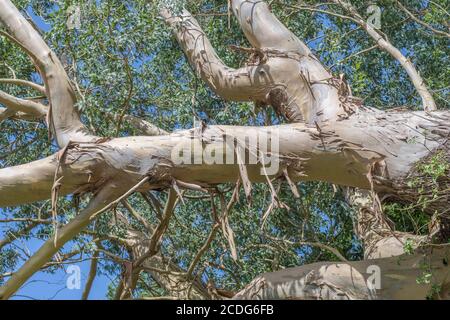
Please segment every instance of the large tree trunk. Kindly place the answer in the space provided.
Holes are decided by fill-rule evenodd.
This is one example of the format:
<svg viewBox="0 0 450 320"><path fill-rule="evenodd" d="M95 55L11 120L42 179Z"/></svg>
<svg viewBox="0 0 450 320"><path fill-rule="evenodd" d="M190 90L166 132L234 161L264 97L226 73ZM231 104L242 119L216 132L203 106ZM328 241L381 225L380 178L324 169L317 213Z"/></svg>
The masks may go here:
<svg viewBox="0 0 450 320"><path fill-rule="evenodd" d="M321 262L261 275L235 296L234 299L315 299L351 300L358 299L424 299L428 298L449 299L448 274L450 270L448 265L449 245L441 247L433 247L419 250L416 254L396 257L343 263ZM420 279L427 274L432 274L433 280L428 283L420 283ZM435 290L434 284L442 284L439 290Z"/></svg>
<svg viewBox="0 0 450 320"><path fill-rule="evenodd" d="M419 196L428 201L427 212L442 212L450 203L449 174L436 181L419 170L420 164L437 154L449 161L450 112L385 112L362 106L359 100L353 97L344 79L333 77L305 45L273 16L265 2L253 0L232 0L232 8L257 57L253 64L237 70L226 67L215 52L195 19L185 10L179 17L163 9L162 15L170 25L176 25L175 34L194 69L224 99L253 101L270 105L292 124L270 127L206 126L162 136L107 139L92 136L82 124L76 111L74 94L64 69L54 54L9 0L0 0L0 20L9 28L15 39L33 59L45 81L45 88L51 107L48 117L50 126L62 150L52 157L17 167L0 169L0 207L13 206L53 198L58 195L92 192L97 195L87 209L47 242L0 290L0 298L8 298L35 272L41 268L56 252L94 219L97 213L132 192L165 189L171 187L204 190L219 184L241 179L248 195L253 182L270 182L269 178L287 179L291 181L322 181L370 191L370 196L349 190L349 197L357 209L357 233L365 243L367 259L387 257L383 259L338 264L322 263L283 271L257 279L239 294L238 298L423 298L428 287L422 288L415 284L419 263L425 254L438 281L444 281L448 266L442 263L448 248L428 249L411 256L391 257L403 253L402 238L413 238L417 246L423 242L423 238L394 232L383 217L376 197L406 202L415 201ZM23 101L1 95L8 112L41 116L46 111L39 105L24 105ZM381 267L383 288L375 292L368 290L364 275L371 263ZM162 285L171 288L179 279L160 276L154 276ZM135 257L141 256L145 241L131 244ZM158 267L162 262L154 255L146 263ZM204 295L200 286L194 290L195 298ZM429 186L438 184L438 193L432 192Z"/></svg>

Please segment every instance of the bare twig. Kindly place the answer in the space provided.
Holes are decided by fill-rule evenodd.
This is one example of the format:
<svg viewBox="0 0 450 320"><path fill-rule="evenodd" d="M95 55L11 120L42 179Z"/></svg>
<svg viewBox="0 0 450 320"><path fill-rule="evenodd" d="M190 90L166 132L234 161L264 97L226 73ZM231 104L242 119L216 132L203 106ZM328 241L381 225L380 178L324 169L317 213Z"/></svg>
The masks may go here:
<svg viewBox="0 0 450 320"><path fill-rule="evenodd" d="M19 79L8 79L2 78L4 79L0 79L0 83L7 84L12 84L16 85L27 86L35 90L44 95L46 95L46 91L45 87L30 81L23 80Z"/></svg>
<svg viewBox="0 0 450 320"><path fill-rule="evenodd" d="M92 286L92 285L97 274L98 261L99 255L99 251L95 250L91 259L91 262L90 269L87 281L84 290L82 294L82 300L87 300L89 296Z"/></svg>
<svg viewBox="0 0 450 320"><path fill-rule="evenodd" d="M215 223L212 228L208 237L204 244L200 249L194 258L189 267L187 271L187 278L191 278L193 272L196 266L203 255L208 249L215 236L216 232L219 227L219 223Z"/></svg>
<svg viewBox="0 0 450 320"><path fill-rule="evenodd" d="M174 211L176 205L178 201L177 193L172 187L169 191L168 197L161 221L155 230L150 240L148 251L133 263L134 268L139 267L145 260L154 255L159 251L159 247L162 237L167 229L172 215Z"/></svg>
<svg viewBox="0 0 450 320"><path fill-rule="evenodd" d="M450 34L444 31L439 30L434 28L430 25L426 23L418 18L404 6L403 5L400 1L396 1L397 4L401 9L403 11L413 20L419 24L423 26L431 31L436 34L440 36L444 36L450 38Z"/></svg>

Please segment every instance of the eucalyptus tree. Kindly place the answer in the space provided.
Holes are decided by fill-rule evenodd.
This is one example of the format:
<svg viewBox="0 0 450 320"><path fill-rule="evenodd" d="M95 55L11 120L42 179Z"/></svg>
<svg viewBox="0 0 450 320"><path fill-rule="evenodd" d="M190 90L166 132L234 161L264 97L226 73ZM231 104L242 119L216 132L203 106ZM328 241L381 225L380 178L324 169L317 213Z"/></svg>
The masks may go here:
<svg viewBox="0 0 450 320"><path fill-rule="evenodd" d="M24 86L40 94L29 100L21 91L0 92L1 118L9 126L4 139L26 139L14 130L17 121L39 121L40 144L45 130L54 142L38 160L20 162L16 155L10 166L0 169L0 206L9 208L44 202L37 217L28 218L22 209L10 223L27 222L2 247L39 225L48 226L46 243L9 276L0 290L0 298L9 298L36 272L79 253L60 254L65 244L83 236L92 238L92 269L83 298L88 297L101 255L122 267L121 279L111 297L120 298L135 296L137 291L181 298L250 298L347 299L447 297L449 218L449 113L446 107L445 63L448 34L436 27L446 9L435 3L426 23L400 3L389 13L394 21L404 14L429 32L425 41L439 45L426 65L430 74L442 67L439 76L420 73L414 63L382 32L367 21L350 2L339 0L313 5L276 1L272 2L232 0L222 5L217 16L213 2L204 1L197 14L209 16L208 28L226 38L222 30L240 28L245 36L229 35L235 54L222 60L199 22L189 11L195 4L162 3L85 3L83 24L71 37L66 28L67 11L72 19L70 4L36 3L36 8L53 21L47 45L44 34L8 0L0 0L1 36L29 56L32 66L14 49L4 48L21 59L5 65L8 76L0 81L9 86ZM361 64L346 80L345 69L340 61L341 72L337 77L288 26L296 30L313 28L317 36L329 24L342 41L353 32L374 46L352 54ZM325 189L324 203L341 203L331 194L341 194L354 211L354 233L363 244L363 261L349 261L350 247L355 247L347 219L342 226L346 240L340 243L334 232L320 227L320 220L327 214L336 221L341 209L327 205L328 214L302 203L312 189L297 183L315 181L334 184L336 190ZM328 253L325 257L342 261L310 263L311 251L299 253L303 266L276 271L289 250L300 245ZM370 72L394 76L400 68L402 81L376 98L356 97L378 83L365 84ZM421 98L402 97L404 102L422 105L425 111L368 106L367 100L378 104L403 87ZM428 230L410 230L402 220L418 207ZM376 62L396 61L395 67L382 70L361 59L361 55L379 48L386 53L376 53ZM190 228L177 220L180 214L211 229L199 236L186 235ZM272 244L270 266L250 267L254 258L241 252L262 250L262 260ZM190 72L173 43L169 45L160 36L170 39L169 28L196 77L192 82L182 78ZM306 27L291 19L294 14L321 13ZM382 287L373 287L368 280L370 266L379 268ZM334 236L333 243L348 250L345 256L319 238L325 234ZM204 118L195 128L186 129L186 117ZM254 136L276 143L269 147L249 142ZM78 214L68 200L82 200L83 208ZM269 244L257 239L258 221ZM324 48L325 59L342 48ZM286 228L289 236L297 233L297 243L282 236ZM139 117L150 109L155 122ZM244 65L235 62L243 54L250 55ZM17 79L13 63L28 80ZM244 109L253 103L255 120L248 119L252 108ZM241 234L229 222L236 217ZM223 159L231 153L233 162L211 161ZM307 222L306 215L315 215L316 223ZM157 288L146 287L148 275ZM217 273L229 273L233 284ZM231 108L240 110L233 115L223 115ZM249 280L261 271L275 271ZM191 150L200 150L200 161L195 153L191 159ZM146 36L156 49L147 49ZM233 269L246 275L244 279L234 274ZM166 87L160 79L177 84ZM120 255L120 247L127 252L127 259ZM116 107L100 105L115 101ZM253 202L251 210L241 203ZM283 24L274 12L287 20ZM392 85L388 79L378 85ZM303 201L289 199L289 193ZM97 21L105 21L97 31ZM126 36L130 29L138 34ZM425 79L436 89L429 89Z"/></svg>

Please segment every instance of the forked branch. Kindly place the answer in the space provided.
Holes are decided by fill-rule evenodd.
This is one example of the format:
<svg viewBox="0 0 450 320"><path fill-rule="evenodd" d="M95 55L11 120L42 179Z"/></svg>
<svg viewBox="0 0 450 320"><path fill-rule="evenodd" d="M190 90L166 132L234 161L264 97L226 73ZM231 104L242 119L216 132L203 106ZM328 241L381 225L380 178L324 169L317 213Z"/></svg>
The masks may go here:
<svg viewBox="0 0 450 320"><path fill-rule="evenodd" d="M227 66L224 63L218 56L206 35L196 20L187 10L183 10L180 14L176 15L164 8L161 13L167 24L172 27L173 32L185 53L190 64L194 70L209 86L213 91L226 100L237 101L261 101L265 100L265 87L270 85L270 80L259 77L255 67L246 67L239 69L234 69Z"/></svg>
<svg viewBox="0 0 450 320"><path fill-rule="evenodd" d="M50 102L50 115L51 131L55 136L59 145L63 147L68 144L70 140L75 141L92 141L93 138L85 127L81 122L79 115L75 107L76 100L76 96L69 79L62 64L58 58L43 40L41 36L20 13L10 0L0 0L0 20L9 30L12 36L30 56L40 73L44 81L46 90L46 94Z"/></svg>

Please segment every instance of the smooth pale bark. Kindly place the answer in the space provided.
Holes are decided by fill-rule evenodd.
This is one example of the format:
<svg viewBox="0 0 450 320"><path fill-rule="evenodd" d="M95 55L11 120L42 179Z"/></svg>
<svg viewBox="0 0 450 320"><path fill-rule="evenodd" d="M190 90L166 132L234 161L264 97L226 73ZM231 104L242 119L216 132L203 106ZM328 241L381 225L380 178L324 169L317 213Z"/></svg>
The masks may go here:
<svg viewBox="0 0 450 320"><path fill-rule="evenodd" d="M75 92L65 71L63 66L58 58L47 45L38 33L20 13L10 0L0 0L0 21L8 28L15 39L26 51L30 56L38 69L45 83L46 93L51 105L50 126L57 140L60 147L64 147L71 141L91 141L93 138L81 122L79 115L75 107L76 99Z"/></svg>
<svg viewBox="0 0 450 320"><path fill-rule="evenodd" d="M55 172L57 168L57 162L54 156L52 156L47 158L22 165L0 169L0 206L3 207L19 205L20 204L33 202L44 199L49 199L51 194L52 184L53 186Z"/></svg>
<svg viewBox="0 0 450 320"><path fill-rule="evenodd" d="M33 101L14 97L0 90L0 104L2 104L8 109L14 112L20 112L28 114L37 118L44 118L47 113L48 108L44 105Z"/></svg>
<svg viewBox="0 0 450 320"><path fill-rule="evenodd" d="M403 254L406 241L411 241L414 248L431 239L394 231L385 219L374 191L387 198L396 193L394 188L404 196L393 195L398 199L413 201L419 195L406 187L406 180L409 174L414 175L414 167L420 160L433 153L433 148L443 147L448 156L448 140L442 140L431 149L427 148L429 142L422 130L428 127L429 123L420 121L412 123L404 117L405 123L380 113L374 116L378 120L373 122L360 119L361 113L357 114L359 124L342 121L351 128L353 136L349 141L355 142L356 149L362 147L367 151L377 151L382 160L375 156L372 163L391 178L398 174L397 178L390 182L377 176L372 169L365 176L371 187L361 185L357 186L371 191L352 190L348 192L350 203L356 208L356 232L365 245L365 258L370 259L395 256ZM333 78L312 54L308 48L273 15L263 1L231 0L233 11L250 43L258 50L268 52L267 48L272 48L285 53L284 59L289 54L296 53L301 59L288 58L296 61L284 70L281 65L270 65L272 61L268 55L264 64L271 66L271 79L277 82L276 71L283 69L282 83L289 83L290 77L297 74L298 66L302 66L302 80L296 79L285 87L290 98L295 97L304 103L294 104L294 111L282 107L267 100L263 101L270 104L289 121L294 122L304 119L310 123L320 123L317 129L324 146L328 143L323 138L323 128L334 127L330 130L341 138L347 135L340 130L335 130L334 125L320 122L344 118L354 112L355 106L352 102L351 91L344 82L329 81ZM379 45L393 55L407 71L423 99L426 110L433 110L434 102L411 62L405 59L393 46L378 35L376 40ZM415 144L416 137L410 135L411 131L417 131L425 148L421 152L417 149L413 150L400 141ZM440 134L443 139L450 131L445 119L432 132ZM448 193L431 211L437 209L442 210L450 204ZM186 47L185 39L178 36L177 39L182 47ZM322 167L335 169L334 165L340 161L334 161L332 166L330 162ZM407 163L403 161L404 155L417 163ZM302 81L306 84L297 92L291 88L297 88ZM367 30L372 37L376 34L376 30ZM349 167L357 166L358 161L349 163ZM338 115L338 110L343 107L345 112ZM359 141L352 140L356 137L361 137ZM265 88L271 90L272 83ZM324 111L327 116L319 117ZM195 56L188 58L195 62ZM371 144L375 139L377 147ZM210 44L207 50L213 50ZM405 132L403 125L409 128ZM305 174L311 177L311 171ZM411 114L410 117L422 116ZM289 60L284 66L293 62ZM295 116L300 112L302 117ZM414 156L409 156L409 151ZM330 176L330 172L325 173Z"/></svg>
<svg viewBox="0 0 450 320"><path fill-rule="evenodd" d="M210 164L202 162L195 164L183 164L174 162L173 156L185 147L207 145L210 152L223 150L226 146L227 137L237 142L251 154L267 151L250 146L243 147L247 137L272 134L272 139L279 141L279 151L271 150L271 155L280 159L278 170L272 176L283 177L283 169L286 167L292 181L302 181L321 180L339 184L375 190L400 197L406 187L404 181L417 162L438 147L446 146L448 131L444 131L449 115L446 111L430 116L423 112L409 113L389 113L374 111L365 111L346 120L327 124L320 129L299 123L274 127L240 127L214 126L205 128L200 136L198 129L177 132L167 136L118 138L110 141L69 145L61 156L59 176L69 177L67 186L63 183L61 193L72 192L68 187L77 188L77 193L101 190L106 180L119 185L133 185L147 175L151 179L139 191L163 188L173 185L173 179L205 187L226 182L235 182L240 175L240 167L237 163L229 164ZM0 194L10 196L0 198L0 206L46 199L50 197L58 161L55 156L26 165L0 170ZM249 182L265 182L266 178L261 170L261 165L245 165ZM35 267L26 272L26 276L39 269ZM16 197L23 192L24 198ZM448 204L448 195L443 201ZM424 128L422 132L415 128ZM380 140L387 143L381 145ZM79 181L74 187L74 181Z"/></svg>
<svg viewBox="0 0 450 320"><path fill-rule="evenodd" d="M112 178L109 174L118 174L117 179L133 180L148 175L152 178L151 184L156 188L171 184L173 178L183 181L207 185L236 181L240 167L236 164L175 164L172 158L178 150L190 147L193 142L198 147L202 139L209 145L208 150L223 150L226 146L226 138L238 141L241 147L245 146L244 140L251 136L271 136L275 139L279 139L279 150L272 153L279 158L281 168L273 175L278 175L282 168L286 166L293 181L327 181L337 184L368 189L372 188L368 174L373 174L374 190L387 192L395 190L395 183L401 183L411 171L414 165L439 147L448 145L446 135L449 131L446 122L449 118L448 112L441 112L431 116L422 112L406 113L388 113L377 111L366 111L353 116L347 120L329 123L321 127L319 131L316 127L298 123L273 127L257 127L213 126L206 128L200 137L197 129L177 132L168 136L119 138L104 142L92 143L78 143L67 149L61 165L59 176L67 176L68 186L74 185L73 181L85 181L85 185L76 183L81 189L94 185L99 181ZM16 205L25 199L13 199L21 192L32 201L49 198L42 193L52 185L57 164L56 157L52 157L29 164L0 170L0 191L4 196L0 201L0 206ZM249 164L247 169L249 178L252 182L262 182L266 180L258 164ZM246 149L253 154L265 151L252 146ZM85 174L81 178L76 176L81 173Z"/></svg>
<svg viewBox="0 0 450 320"><path fill-rule="evenodd" d="M203 158L199 163L183 164L180 160L181 150L190 149L198 155L203 155L202 140L208 153L227 152L227 141L236 141L235 145L253 155L272 157L279 160L279 166L269 175L283 177L282 170L286 168L292 181L325 181L341 185L374 190L385 195L391 194L401 198L418 196L415 192L406 186L406 179L416 164L439 148L448 153L448 111L428 115L422 112L402 113L365 110L346 120L327 123L320 128L299 123L270 127L212 126L204 129L200 136L198 129L180 131L167 136L119 138L103 142L74 144L65 150L58 177L64 176L61 194L72 192L74 187L78 187L78 193L96 190L104 181L111 180L135 183L147 175L151 181L140 189L155 189L172 186L173 179L208 187L212 185L235 181L241 175L236 158L232 164L227 164L224 156L222 164ZM0 170L0 191L4 196L0 200L0 206L10 206L25 202L48 199L57 165L56 157L52 157L29 164ZM257 136L264 137L270 136L279 143L278 150L264 150L264 146L245 146L246 139ZM259 164L249 164L247 155L245 165L249 181L254 182L265 182L266 178ZM228 148L228 153L233 152L233 147ZM443 198L444 203L449 199Z"/></svg>
<svg viewBox="0 0 450 320"><path fill-rule="evenodd" d="M347 112L343 107L346 101L339 99L339 87L344 84L338 83L303 43L280 23L269 11L266 3L259 1L232 1L233 9L245 34L255 49L249 50L255 55L260 57L253 64L239 69L228 68L217 55L201 27L188 11L184 10L179 16L174 16L167 11L161 12L168 24L173 27L175 36L186 54L189 61L198 75L222 98L235 101L253 101L273 106L277 112L291 122L296 122L304 120L309 123L321 122L347 116ZM266 27L271 24L271 28Z"/></svg>
<svg viewBox="0 0 450 320"><path fill-rule="evenodd" d="M298 55L298 59L288 59L280 57L274 57L275 62L273 67L269 59L267 63L270 67L270 76L285 89L287 97L284 109L285 116L290 122L302 120L297 114L302 114L303 120L309 123L322 122L347 116L348 111L343 108L344 100L340 100L343 96L341 90L346 90L344 83L336 82L331 73L327 71L306 45L280 22L270 11L266 2L257 0L231 0L232 9L246 37L255 48L262 49L274 49Z"/></svg>
<svg viewBox="0 0 450 320"><path fill-rule="evenodd" d="M421 249L413 255L404 255L397 257L343 263L321 262L264 274L257 278L235 296L234 299L281 299L324 300L328 299L339 300L374 299L425 299L432 294L432 285L441 285L441 291L432 298L449 299L448 276L450 269L448 262L450 251L450 245L443 246ZM419 284L419 278L430 272L432 276L430 283ZM373 276L378 274L381 278L378 289Z"/></svg>
<svg viewBox="0 0 450 320"><path fill-rule="evenodd" d="M209 40L195 18L186 10L183 10L179 15L175 16L165 9L160 12L165 20L171 27L175 35L186 55L190 64L197 74L219 95L225 99L235 101L263 101L268 91L268 87L275 84L265 73L266 68L246 67L239 69L234 69L226 66L216 53Z"/></svg>
<svg viewBox="0 0 450 320"><path fill-rule="evenodd" d="M116 186L128 186L134 191L168 188L174 185L207 188L224 182L235 182L240 176L246 186L252 182L268 182L260 164L220 164L201 161L195 164L180 163L176 161L180 150L193 145L207 147L208 153L224 151L228 138L233 142L230 152L235 148L257 157L264 156L279 159L279 167L269 176L283 178L286 171L292 181L327 181L337 184L373 190L384 196L410 201L418 196L417 191L407 186L407 179L414 174L416 164L440 149L448 156L449 150L448 142L450 113L446 112L424 113L388 113L366 108L356 111L348 88L343 81L337 82L310 52L308 48L273 16L264 2L252 0L230 2L242 28L261 58L256 65L248 68L254 73L237 80L224 80L221 74L226 68L215 53L195 20L190 16L178 22L181 28L193 28L193 38L178 30L176 34L194 68L218 92L249 91L254 90L264 98L255 101L269 104L290 121L304 119L307 124L297 123L283 126L263 128L215 126L182 131L166 136L105 139L90 136L82 124L74 107L75 96L69 80L57 58L9 0L0 0L0 19L9 29L17 41L33 59L44 78L48 97L52 106L49 118L60 146L66 146L55 156L25 165L0 170L0 207L16 205L50 198L52 188L57 180L61 185L60 194L94 192L97 196L85 211L59 231L57 241L50 239L0 290L0 297L8 298L35 272L49 260L63 244L71 239L86 226L97 208L114 205ZM344 267L343 273L336 278L321 269L317 271L327 282L327 297L341 296L340 290L347 297L365 297L363 283L354 295L349 282L353 269ZM268 151L260 146L245 146L245 139L259 135L269 136L280 145ZM449 205L449 194L442 194L432 210ZM337 279L344 279L339 283L345 286L334 293L328 284ZM309 290L304 288L299 297L309 297ZM391 259L385 266L396 272ZM358 269L364 262L354 262L354 269ZM410 285L412 278L406 277L406 284ZM294 277L289 285L297 286ZM403 291L399 290L398 297L404 297ZM315 266L304 266L308 271ZM291 271L286 270L287 280ZM409 265L409 270L416 270Z"/></svg>
<svg viewBox="0 0 450 320"><path fill-rule="evenodd" d="M0 207L14 206L49 199L51 195L52 188L55 182L55 173L58 168L58 178L63 177L61 182L60 195L85 192L93 189L96 182L100 184L105 178L106 173L101 167L103 162L88 155L83 156L72 164L68 163L58 166L57 154L43 159L22 165L0 169ZM70 155L67 159L71 161Z"/></svg>

